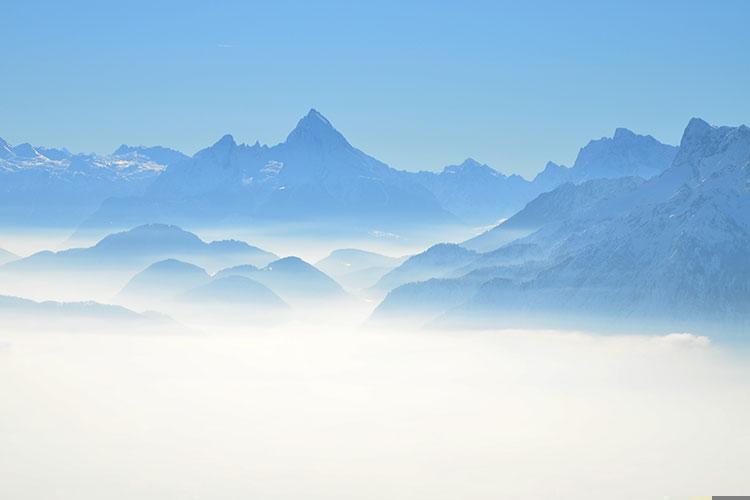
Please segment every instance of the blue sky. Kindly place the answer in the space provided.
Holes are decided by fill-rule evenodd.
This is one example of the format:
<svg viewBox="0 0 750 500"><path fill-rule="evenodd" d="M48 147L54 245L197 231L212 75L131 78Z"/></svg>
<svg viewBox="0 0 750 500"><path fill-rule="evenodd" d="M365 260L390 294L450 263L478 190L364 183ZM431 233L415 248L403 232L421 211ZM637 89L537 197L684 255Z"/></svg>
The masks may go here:
<svg viewBox="0 0 750 500"><path fill-rule="evenodd" d="M471 156L503 171L532 176L549 160L571 164L578 149L590 139L609 135L620 125L676 144L689 117L700 116L712 123L733 125L750 122L750 1L610 2L350 2L141 2L125 2L5 2L0 19L3 73L0 79L0 136L12 143L29 142L81 151L109 152L121 143L171 146L192 153L230 132L241 142L279 143L311 106L319 110L355 145L397 168L435 169Z"/></svg>

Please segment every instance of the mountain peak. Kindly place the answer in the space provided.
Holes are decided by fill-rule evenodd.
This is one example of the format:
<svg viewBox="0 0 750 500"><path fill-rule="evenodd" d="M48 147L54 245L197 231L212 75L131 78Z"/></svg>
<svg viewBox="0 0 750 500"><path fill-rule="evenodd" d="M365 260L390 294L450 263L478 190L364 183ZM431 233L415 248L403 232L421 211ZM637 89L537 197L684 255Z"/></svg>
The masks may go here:
<svg viewBox="0 0 750 500"><path fill-rule="evenodd" d="M111 154L114 156L122 156L131 153L135 148L131 146L127 145L123 143Z"/></svg>
<svg viewBox="0 0 750 500"><path fill-rule="evenodd" d="M631 138L636 137L636 134L632 131L626 128L624 128L618 127L617 129L616 127L613 137L613 139L617 140L620 139L627 139Z"/></svg>
<svg viewBox="0 0 750 500"><path fill-rule="evenodd" d="M451 165L447 166L443 169L443 173L447 174L466 173L474 173L485 172L494 175L502 175L489 166L481 163L470 157L458 165Z"/></svg>
<svg viewBox="0 0 750 500"><path fill-rule="evenodd" d="M226 134L220 138L213 146L214 147L218 147L216 146L223 147L236 146L236 142L231 134Z"/></svg>
<svg viewBox="0 0 750 500"><path fill-rule="evenodd" d="M693 139L700 136L704 135L713 129L713 127L705 121L699 118L693 117L689 122L684 131L682 141Z"/></svg>
<svg viewBox="0 0 750 500"><path fill-rule="evenodd" d="M31 144L27 143L23 143L16 146L12 148L15 155L22 158L34 158L40 155Z"/></svg>
<svg viewBox="0 0 750 500"><path fill-rule="evenodd" d="M294 130L291 131L286 140L287 143L302 143L310 145L320 145L349 144L346 140L321 113L312 108L297 124Z"/></svg>
<svg viewBox="0 0 750 500"><path fill-rule="evenodd" d="M126 250L136 248L156 249L171 246L183 250L191 246L202 246L206 244L198 236L177 226L159 223L152 223L143 225L124 231L110 234L98 242L94 247L99 249L110 248L117 248Z"/></svg>
<svg viewBox="0 0 750 500"><path fill-rule="evenodd" d="M458 166L465 168L473 168L480 167L484 166L481 163L470 157L466 159Z"/></svg>
<svg viewBox="0 0 750 500"><path fill-rule="evenodd" d="M310 120L317 120L330 127L332 127L331 123L319 112L315 108L311 108L303 119Z"/></svg>
<svg viewBox="0 0 750 500"><path fill-rule="evenodd" d="M226 161L229 157L232 151L237 145L232 135L226 134L219 139L219 140L209 147L196 153L196 157L203 157L207 156L216 158L220 161Z"/></svg>

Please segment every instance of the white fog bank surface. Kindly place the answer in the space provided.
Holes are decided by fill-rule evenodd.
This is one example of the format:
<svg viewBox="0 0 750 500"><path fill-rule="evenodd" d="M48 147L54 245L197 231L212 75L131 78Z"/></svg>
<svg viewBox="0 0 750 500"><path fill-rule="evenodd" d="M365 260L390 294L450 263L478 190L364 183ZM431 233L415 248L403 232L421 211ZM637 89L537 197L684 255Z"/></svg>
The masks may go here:
<svg viewBox="0 0 750 500"><path fill-rule="evenodd" d="M15 499L353 499L488 499L507 498L662 499L714 494L746 494L750 489L750 367L745 353L727 353L704 338L684 333L660 337L598 337L575 333L505 331L449 333L335 330L295 325L269 331L167 335L112 335L105 331L71 334L1 331L0 340L0 498Z"/></svg>

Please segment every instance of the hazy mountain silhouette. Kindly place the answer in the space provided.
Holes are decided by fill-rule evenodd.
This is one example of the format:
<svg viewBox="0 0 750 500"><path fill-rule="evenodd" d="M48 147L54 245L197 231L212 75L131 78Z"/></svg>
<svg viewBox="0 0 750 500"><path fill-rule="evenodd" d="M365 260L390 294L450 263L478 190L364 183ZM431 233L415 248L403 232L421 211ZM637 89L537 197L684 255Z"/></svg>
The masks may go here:
<svg viewBox="0 0 750 500"><path fill-rule="evenodd" d="M221 305L226 307L237 306L251 307L255 309L271 312L275 309L287 309L287 305L281 298L266 286L256 281L246 277L233 275L217 278L205 284L187 291L177 296L177 300L205 306Z"/></svg>
<svg viewBox="0 0 750 500"><path fill-rule="evenodd" d="M156 262L134 276L118 294L117 299L124 302L144 305L172 299L178 294L207 283L211 280L207 272L202 268L189 263L180 261L176 259L168 259Z"/></svg>
<svg viewBox="0 0 750 500"><path fill-rule="evenodd" d="M469 272L447 284L434 279L394 290L381 306L379 317L421 306L435 296L433 314L444 306L447 311L442 324L526 326L621 328L652 326L709 330L715 325L741 327L750 321L750 197L746 188L750 180L750 130L746 127L712 127L700 119L692 119L685 130L679 150L670 168L649 180L626 179L593 181L542 195L517 215L517 224L527 233L490 253L481 254L464 270ZM444 299L448 285L472 297L460 305ZM503 223L495 231L503 231Z"/></svg>
<svg viewBox="0 0 750 500"><path fill-rule="evenodd" d="M254 221L309 221L339 219L349 219L368 228L374 224L430 223L451 222L455 220L440 204L431 193L406 173L396 170L355 148L317 111L311 110L290 133L285 141L275 146L237 144L231 135L225 136L212 146L199 152L190 160L167 169L141 197L108 200L85 224L84 228L113 225L117 226L156 221L225 224L229 225Z"/></svg>
<svg viewBox="0 0 750 500"><path fill-rule="evenodd" d="M141 314L117 305L103 304L91 301L81 302L63 302L49 301L39 302L23 298L4 295L0 295L0 314L4 321L4 326L33 330L84 330L96 326L109 331L118 331L124 327L128 333L141 328L146 328L163 331L182 329L168 317L160 314L151 312Z"/></svg>
<svg viewBox="0 0 750 500"><path fill-rule="evenodd" d="M317 262L315 266L331 276L345 288L354 290L366 288L375 284L382 276L402 263L408 257L391 257L372 252L356 249L339 249L332 252L326 257Z"/></svg>
<svg viewBox="0 0 750 500"><path fill-rule="evenodd" d="M240 241L231 240L206 243L194 234L172 225L156 224L149 224L107 236L91 247L70 249L57 252L43 251L5 265L0 270L5 271L83 270L95 270L99 268L128 269L139 269L156 261L171 258L181 258L195 262L207 267L217 267L238 262L252 262L264 264L276 258L274 254Z"/></svg>
<svg viewBox="0 0 750 500"><path fill-rule="evenodd" d="M336 281L312 265L297 257L286 257L272 262L260 269L250 266L239 266L219 271L215 277L219 278L229 276L242 276L250 278L263 284L272 290L293 306L320 302L347 299L348 295Z"/></svg>

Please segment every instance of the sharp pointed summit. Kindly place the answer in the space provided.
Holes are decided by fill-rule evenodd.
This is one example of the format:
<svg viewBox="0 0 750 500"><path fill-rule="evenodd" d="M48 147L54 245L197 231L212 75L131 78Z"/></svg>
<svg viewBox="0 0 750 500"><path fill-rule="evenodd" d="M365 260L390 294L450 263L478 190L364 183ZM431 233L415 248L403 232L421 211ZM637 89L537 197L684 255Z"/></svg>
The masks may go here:
<svg viewBox="0 0 750 500"><path fill-rule="evenodd" d="M209 147L198 152L195 156L201 157L205 157L207 156L215 158L222 162L226 162L228 159L232 151L237 145L232 135L226 134L219 139L219 140Z"/></svg>
<svg viewBox="0 0 750 500"><path fill-rule="evenodd" d="M350 145L342 134L335 129L328 119L316 110L313 107L297 124L294 130L291 131L286 140L286 144L329 145Z"/></svg>
<svg viewBox="0 0 750 500"><path fill-rule="evenodd" d="M474 168L486 166L477 161L473 158L470 157L466 159L461 163L460 167L467 168Z"/></svg>

